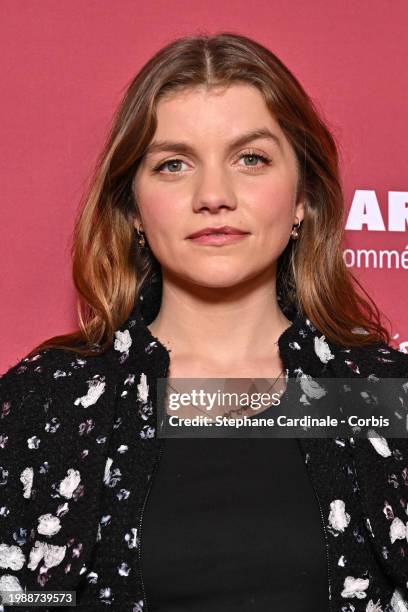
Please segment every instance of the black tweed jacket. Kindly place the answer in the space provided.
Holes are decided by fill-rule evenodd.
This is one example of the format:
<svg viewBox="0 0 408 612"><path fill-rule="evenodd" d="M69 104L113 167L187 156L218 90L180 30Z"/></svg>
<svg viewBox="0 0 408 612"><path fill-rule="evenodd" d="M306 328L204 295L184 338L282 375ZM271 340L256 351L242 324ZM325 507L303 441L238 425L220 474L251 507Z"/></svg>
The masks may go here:
<svg viewBox="0 0 408 612"><path fill-rule="evenodd" d="M77 605L89 612L110 609L116 612L147 612L149 595L144 588L140 562L143 543L143 513L155 469L163 451L163 439L156 437L156 378L168 376L170 355L166 348L152 336L146 325L153 320L160 306L160 292L153 285L141 293L127 322L116 332L114 345L105 354L86 358L55 348L21 361L0 377L0 591L77 591ZM328 612L408 612L408 440L403 438L297 438L319 503L327 554ZM291 326L279 338L280 353L288 376L295 379L301 372L314 377L349 378L388 377L408 379L408 356L382 343L365 349L341 347L332 344L306 319L295 312ZM401 387L401 412L407 411L408 384ZM28 604L20 610L37 610Z"/></svg>

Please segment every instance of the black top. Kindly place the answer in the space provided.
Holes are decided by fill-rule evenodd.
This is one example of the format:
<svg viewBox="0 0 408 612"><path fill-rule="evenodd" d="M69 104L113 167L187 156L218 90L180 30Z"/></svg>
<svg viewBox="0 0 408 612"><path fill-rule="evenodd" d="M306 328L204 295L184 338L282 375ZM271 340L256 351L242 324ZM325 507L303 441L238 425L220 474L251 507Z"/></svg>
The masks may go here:
<svg viewBox="0 0 408 612"><path fill-rule="evenodd" d="M326 553L323 526L319 508L297 440L290 438L167 438L144 512L142 535L142 567L149 612L222 612L242 610L257 612L328 612L328 586ZM262 416L267 416L271 409L267 409Z"/></svg>

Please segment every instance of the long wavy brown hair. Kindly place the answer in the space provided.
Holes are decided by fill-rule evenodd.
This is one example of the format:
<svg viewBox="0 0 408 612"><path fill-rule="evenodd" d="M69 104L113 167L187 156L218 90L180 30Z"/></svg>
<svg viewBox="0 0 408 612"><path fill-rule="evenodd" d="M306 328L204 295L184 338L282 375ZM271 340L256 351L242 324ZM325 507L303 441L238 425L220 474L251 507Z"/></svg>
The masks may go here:
<svg viewBox="0 0 408 612"><path fill-rule="evenodd" d="M159 100L168 93L198 86L212 87L227 86L236 82L251 84L261 92L271 113L278 122L295 152L299 171L298 192L306 197L305 213L298 240L291 240L277 262L277 285L282 307L293 307L309 318L328 340L343 346L360 346L381 342L390 343L390 334L382 324L380 311L361 284L347 268L343 259L344 201L339 170L338 145L302 85L275 54L254 40L232 32L223 32L213 35L201 34L179 38L159 50L142 68L130 83L113 119L112 125L76 218L71 249L74 283L76 288L79 329L72 333L52 337L34 348L29 355L46 348L62 348L86 355L104 351L112 345L115 332L129 317L144 281L160 267L151 250L139 248L133 222L139 210L133 196L132 184L139 164L154 135L157 124L156 109Z"/></svg>

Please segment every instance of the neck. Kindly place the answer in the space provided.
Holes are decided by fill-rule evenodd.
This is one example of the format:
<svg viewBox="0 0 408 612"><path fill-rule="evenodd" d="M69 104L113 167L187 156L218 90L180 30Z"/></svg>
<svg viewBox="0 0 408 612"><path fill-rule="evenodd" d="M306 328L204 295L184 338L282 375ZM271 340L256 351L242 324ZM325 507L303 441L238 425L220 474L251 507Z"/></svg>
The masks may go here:
<svg viewBox="0 0 408 612"><path fill-rule="evenodd" d="M230 363L239 364L270 357L278 352L276 341L283 332L292 323L282 312L277 301L275 279L268 279L267 283L256 279L246 282L244 286L225 288L204 287L196 285L192 287L172 280L164 274L161 307L158 316L148 327L152 334L156 337L176 355L198 355L208 358L225 366Z"/></svg>

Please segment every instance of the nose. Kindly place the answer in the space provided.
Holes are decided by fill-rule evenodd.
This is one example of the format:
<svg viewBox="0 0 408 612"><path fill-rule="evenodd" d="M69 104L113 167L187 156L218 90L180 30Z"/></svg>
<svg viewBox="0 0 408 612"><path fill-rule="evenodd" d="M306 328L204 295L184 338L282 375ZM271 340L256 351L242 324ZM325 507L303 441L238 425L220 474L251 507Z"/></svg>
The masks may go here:
<svg viewBox="0 0 408 612"><path fill-rule="evenodd" d="M235 209L237 205L236 196L229 179L220 168L216 169L212 168L202 169L198 178L193 203L193 208L195 212L199 212L203 210L207 210L211 213L217 213L219 209Z"/></svg>

